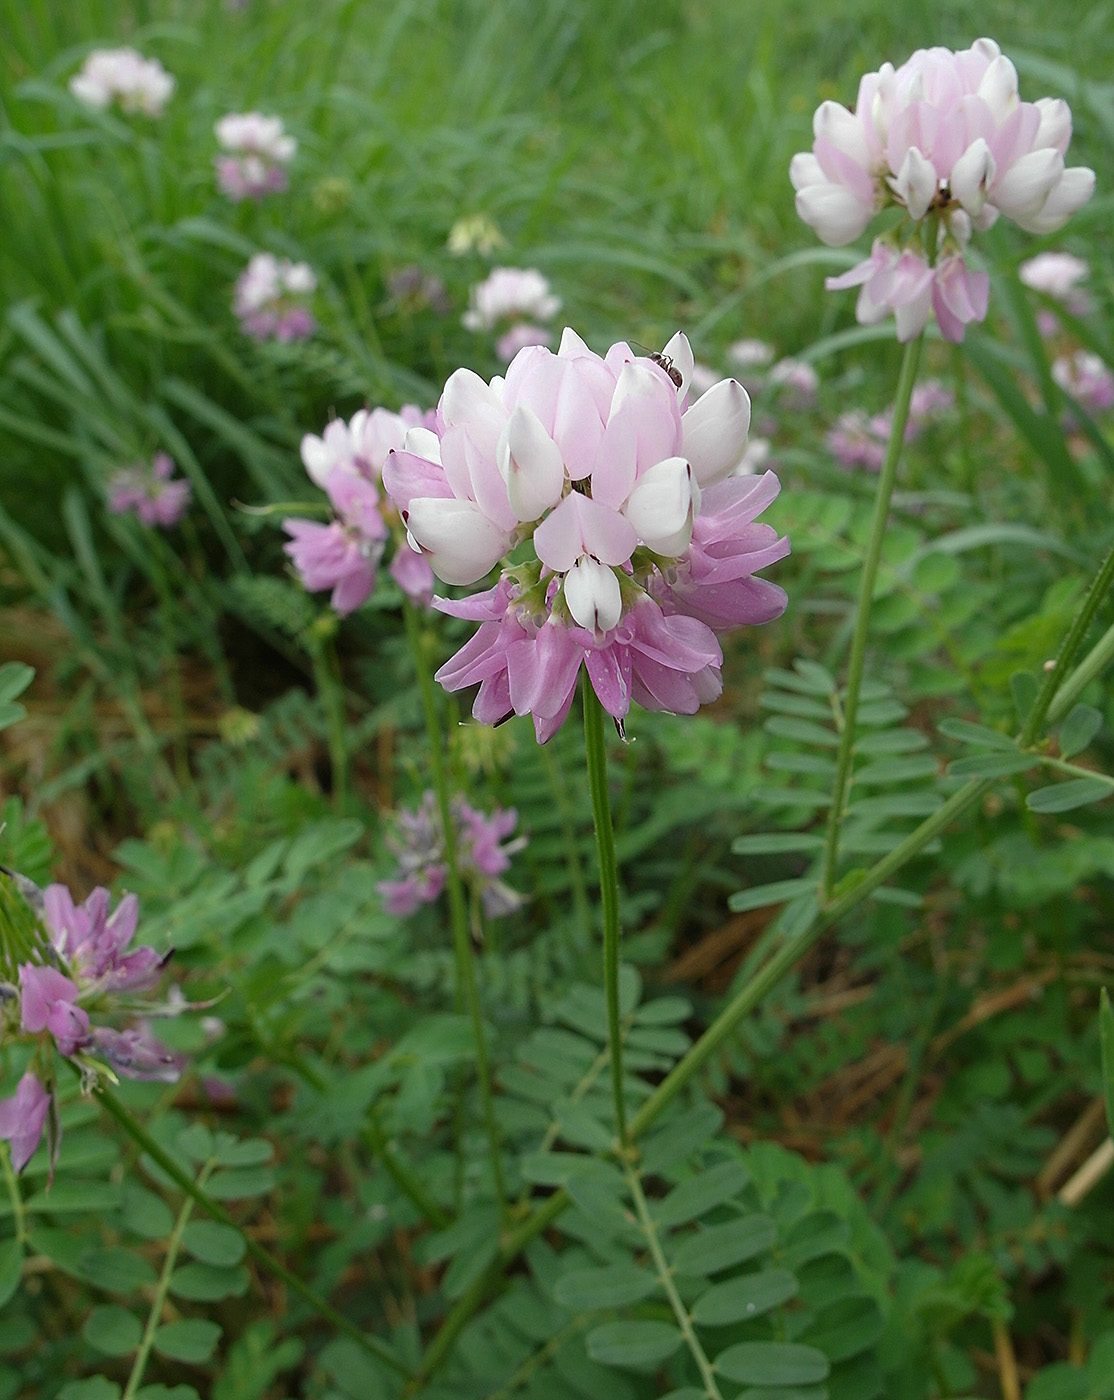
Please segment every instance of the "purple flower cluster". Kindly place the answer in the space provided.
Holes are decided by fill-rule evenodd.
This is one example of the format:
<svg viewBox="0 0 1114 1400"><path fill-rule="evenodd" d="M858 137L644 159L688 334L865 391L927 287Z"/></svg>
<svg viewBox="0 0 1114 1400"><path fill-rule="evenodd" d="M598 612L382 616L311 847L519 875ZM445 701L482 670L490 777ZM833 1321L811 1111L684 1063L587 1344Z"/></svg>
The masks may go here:
<svg viewBox="0 0 1114 1400"><path fill-rule="evenodd" d="M459 600L437 599L438 609L482 624L476 634L436 675L448 691L480 684L472 714L486 724L529 712L542 743L565 721L582 666L605 709L621 724L633 701L651 709L691 714L721 691L719 631L769 621L785 610L785 593L754 574L789 553L788 541L755 519L778 494L776 476L732 477L743 458L750 418L750 400L740 383L724 379L687 406L694 355L679 332L659 357L640 356L620 342L601 358L568 328L556 355L539 346L521 350L505 374L488 383L463 368L448 379L438 407L440 434L416 429L387 461L383 481L436 575L449 584L475 584L498 564L502 574L493 589Z"/></svg>
<svg viewBox="0 0 1114 1400"><path fill-rule="evenodd" d="M515 809L497 809L487 815L471 807L461 796L452 801L457 869L465 883L478 894L487 917L498 917L515 911L525 899L499 878L509 870L512 855L526 844L525 836L510 840L519 820ZM447 876L443 830L434 793L427 790L418 809L398 812L394 836L387 841L399 862L398 878L377 883L387 911L398 916L408 916L423 904L436 902L444 888Z"/></svg>
<svg viewBox="0 0 1114 1400"><path fill-rule="evenodd" d="M889 409L871 416L860 410L850 410L841 415L827 435L826 442L829 450L840 465L846 468L861 467L871 471L880 471L892 428L893 410ZM928 380L914 387L903 439L907 443L915 441L929 425L954 406L954 394L937 380Z"/></svg>
<svg viewBox="0 0 1114 1400"><path fill-rule="evenodd" d="M50 1062L51 1049L75 1061L87 1077L101 1073L173 1084L178 1078L185 1062L141 1026L121 1030L92 1023L89 1006L98 1012L105 998L147 991L158 981L169 955L161 955L149 946L130 947L138 926L138 900L127 894L112 913L109 891L99 887L79 906L65 887L56 883L41 891L20 876L16 881L40 915L47 935L34 960L24 961L17 966L18 987L7 987L2 1016L7 1032L36 1039L38 1064L46 1069L43 1077L30 1068L23 1076L14 1096L0 1101L0 1137L10 1142L13 1168L21 1172L36 1150L48 1119L51 1124L52 1159L57 1153L58 1137Z"/></svg>
<svg viewBox="0 0 1114 1400"><path fill-rule="evenodd" d="M383 550L394 526L395 548L389 571L406 596L427 608L433 596L433 574L427 561L407 545L399 517L379 491L382 472L388 454L402 444L410 428L432 426L436 417L408 404L396 414L382 408L358 411L348 423L337 419L327 426L322 437L308 434L302 440L301 455L310 478L326 492L335 515L330 524L295 518L284 520L283 528L291 538L284 548L308 591L332 590L331 605L339 614L349 614L372 594Z"/></svg>
<svg viewBox="0 0 1114 1400"><path fill-rule="evenodd" d="M233 307L243 333L259 341L274 340L285 343L308 338L316 329L317 323L307 303L316 289L316 276L306 262L296 263L265 252L252 256L247 267L236 283Z"/></svg>
<svg viewBox="0 0 1114 1400"><path fill-rule="evenodd" d="M175 462L166 452L158 452L149 464L139 464L122 470L111 477L107 485L108 510L114 514L134 513L143 525L150 527L171 528L182 518L190 502L193 487L187 479L174 477Z"/></svg>

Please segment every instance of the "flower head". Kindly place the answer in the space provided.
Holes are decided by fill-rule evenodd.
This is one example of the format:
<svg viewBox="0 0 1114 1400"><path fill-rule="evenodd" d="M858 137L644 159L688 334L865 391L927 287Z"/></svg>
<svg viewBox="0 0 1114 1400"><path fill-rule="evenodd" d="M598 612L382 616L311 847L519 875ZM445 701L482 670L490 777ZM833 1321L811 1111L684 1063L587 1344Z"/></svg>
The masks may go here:
<svg viewBox="0 0 1114 1400"><path fill-rule="evenodd" d="M458 601L436 600L438 608L482 623L474 637L437 674L450 691L481 683L472 714L486 723L530 712L542 742L563 723L582 666L607 710L620 722L633 699L650 708L690 713L719 694L721 651L714 631L771 619L786 606L783 591L751 575L788 552L788 543L753 519L778 492L776 477L730 478L745 450L751 403L742 385L728 379L712 387L682 413L694 359L686 339L678 333L659 357L639 357L623 342L598 357L569 329L555 355L541 346L521 350L503 377L487 383L466 369L449 378L440 402L441 439L414 434L388 459L383 478L416 544L445 583L471 585L501 563L501 577L488 592Z"/></svg>
<svg viewBox="0 0 1114 1400"><path fill-rule="evenodd" d="M1051 374L1056 383L1086 412L1093 415L1105 412L1114 406L1114 372L1097 354L1078 349L1073 354L1057 356L1051 366Z"/></svg>
<svg viewBox="0 0 1114 1400"><path fill-rule="evenodd" d="M147 59L129 46L116 49L96 50L88 56L79 73L70 80L69 87L72 94L86 106L103 110L115 103L127 114L137 113L158 118L175 89L176 81L157 60Z"/></svg>
<svg viewBox="0 0 1114 1400"><path fill-rule="evenodd" d="M217 157L216 164L219 187L233 201L262 197L269 193L281 192L287 188L287 166L297 151L297 140L285 132L281 118L252 113L226 115L216 123L215 130L218 142L225 154Z"/></svg>
<svg viewBox="0 0 1114 1400"><path fill-rule="evenodd" d="M500 877L510 869L512 855L526 844L525 836L510 840L519 820L514 809L496 809L490 814L481 813L459 796L452 801L456 863L462 879L479 894L486 916L499 917L521 907L524 898L505 884ZM387 840L399 863L398 878L379 882L377 888L389 913L405 917L423 904L437 901L448 877L444 857L444 835L435 795L427 790L418 809L397 813L394 834Z"/></svg>
<svg viewBox="0 0 1114 1400"><path fill-rule="evenodd" d="M561 301L553 292L547 279L539 270L496 267L484 281L471 287L469 308L463 316L463 325L474 331L491 330L504 322L525 320L548 321L561 309Z"/></svg>
<svg viewBox="0 0 1114 1400"><path fill-rule="evenodd" d="M1055 231L1092 196L1094 171L1064 165L1072 125L1069 108L1062 100L1021 101L1015 68L991 39L979 39L969 50L920 49L896 70L889 64L863 77L853 111L827 100L815 112L813 150L794 155L790 170L799 215L829 245L840 246L858 239L881 209L897 206L906 219L875 245L871 259L843 277L828 280L829 289L862 285L856 315L868 323L894 312L901 341L918 334L933 313L946 339L962 340L966 324L986 317L986 275L969 271L964 258L971 235L1005 215L1033 234Z"/></svg>
<svg viewBox="0 0 1114 1400"><path fill-rule="evenodd" d="M398 537L390 572L406 595L428 607L433 591L433 576L428 563L408 546L396 514L380 494L380 477L388 453L401 445L412 427L433 434L434 417L409 404L396 414L382 408L358 411L348 423L338 419L328 425L321 437L307 433L301 444L302 460L311 479L326 492L335 516L330 524L295 518L284 520L283 527L292 540L284 546L308 591L332 590L331 607L344 615L357 609L372 593L384 548L394 526Z"/></svg>
<svg viewBox="0 0 1114 1400"><path fill-rule="evenodd" d="M316 287L316 276L307 264L278 258L268 253L255 254L236 283L233 308L244 333L257 340L274 340L288 342L306 338L316 330L316 322L307 303Z"/></svg>
<svg viewBox="0 0 1114 1400"><path fill-rule="evenodd" d="M158 452L149 465L138 465L124 469L112 476L107 485L109 511L114 514L134 513L144 526L169 528L178 523L188 507L193 492L189 479L173 477L175 464L166 452Z"/></svg>

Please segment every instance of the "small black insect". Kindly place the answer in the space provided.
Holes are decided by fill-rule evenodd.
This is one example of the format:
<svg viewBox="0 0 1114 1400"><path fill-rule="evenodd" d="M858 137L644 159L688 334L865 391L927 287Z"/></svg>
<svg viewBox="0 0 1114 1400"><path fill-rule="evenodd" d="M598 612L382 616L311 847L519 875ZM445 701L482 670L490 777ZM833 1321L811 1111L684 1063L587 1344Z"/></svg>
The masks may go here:
<svg viewBox="0 0 1114 1400"><path fill-rule="evenodd" d="M683 384L683 375L674 365L672 358L656 351L648 357L663 369L679 390Z"/></svg>

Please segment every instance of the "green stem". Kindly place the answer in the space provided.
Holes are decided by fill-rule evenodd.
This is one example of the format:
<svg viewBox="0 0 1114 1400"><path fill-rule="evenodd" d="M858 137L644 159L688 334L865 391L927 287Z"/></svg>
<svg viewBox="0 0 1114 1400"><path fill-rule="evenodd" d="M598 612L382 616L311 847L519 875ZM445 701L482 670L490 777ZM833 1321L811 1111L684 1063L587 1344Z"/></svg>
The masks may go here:
<svg viewBox="0 0 1114 1400"><path fill-rule="evenodd" d="M10 1157L10 1144L5 1143L0 1149L0 1156L9 1197L11 1203L17 1241L21 1246L26 1244L28 1238L24 1203L16 1176L12 1167Z"/></svg>
<svg viewBox="0 0 1114 1400"><path fill-rule="evenodd" d="M577 946L583 946L591 937L591 909L577 845L575 815L572 810L565 775L550 743L538 747L538 753L549 780L557 811L560 817L567 869L577 927Z"/></svg>
<svg viewBox="0 0 1114 1400"><path fill-rule="evenodd" d="M618 877L608 785L604 710L586 674L583 686L584 729L589 787L591 795L599 867L600 891L603 919L603 957L613 1095L619 1144L625 1148L628 1142L624 1094L619 989L620 941Z"/></svg>
<svg viewBox="0 0 1114 1400"><path fill-rule="evenodd" d="M418 611L408 600L404 605L405 623L420 690L429 744L431 772L441 821L458 992L470 1015L476 1055L476 1067L490 1147L493 1183L504 1227L509 1223L509 1212L484 1026L476 983L467 904L456 858L455 827L434 683L427 659Z"/></svg>
<svg viewBox="0 0 1114 1400"><path fill-rule="evenodd" d="M366 1334L249 1235L228 1211L205 1192L159 1144L107 1087L102 1086L95 1089L95 1097L144 1153L197 1205L213 1219L237 1231L244 1241L247 1252L262 1266L283 1282L315 1312L371 1355L382 1361L403 1376L410 1376L410 1370L386 1344Z"/></svg>
<svg viewBox="0 0 1114 1400"><path fill-rule="evenodd" d="M651 1215L638 1175L628 1164L624 1164L624 1172L629 1190L634 1202L639 1224L646 1239L657 1274L685 1341L700 1373L707 1400L724 1400L717 1384L713 1368L694 1330L691 1317L673 1281L673 1272L660 1243L657 1226Z"/></svg>
<svg viewBox="0 0 1114 1400"><path fill-rule="evenodd" d="M160 1322L171 1279L186 1228L193 1212L194 1202L188 1195L183 1202L176 1222L168 1242L166 1255L142 1338L121 1400L133 1400L142 1380ZM198 1189L202 1191L215 1163L209 1162L202 1168L197 1180Z"/></svg>
<svg viewBox="0 0 1114 1400"><path fill-rule="evenodd" d="M844 719L837 759L837 768L830 810L823 863L822 890L824 897L830 896L835 883L839 852L839 840L845 799L850 777L858 706L864 668L874 587L890 510L890 504L923 342L923 333L906 345L895 398L890 435L878 483L869 539L860 582L844 703Z"/></svg>
<svg viewBox="0 0 1114 1400"><path fill-rule="evenodd" d="M333 804L337 811L343 812L347 805L347 767L348 761L344 696L337 672L335 651L330 640L319 633L315 624L309 631L307 641L312 664L315 683L325 716L333 790Z"/></svg>
<svg viewBox="0 0 1114 1400"><path fill-rule="evenodd" d="M410 1173L404 1164L392 1149L376 1113L372 1111L368 1119L366 1130L369 1144L376 1157L398 1187L430 1225L437 1229L444 1229L450 1222L450 1217L427 1191L423 1183Z"/></svg>
<svg viewBox="0 0 1114 1400"><path fill-rule="evenodd" d="M1061 646L1054 665L1047 674L1027 717L1018 742L1021 748L1029 748L1039 735L1047 715L1101 604L1114 581L1114 541L1097 572Z"/></svg>
<svg viewBox="0 0 1114 1400"><path fill-rule="evenodd" d="M175 627L176 613L167 575L160 554L161 542L157 541L149 554L152 578L158 602L159 625L169 670L170 706L176 731L173 743L176 776L183 787L192 787L192 777L189 769L187 723L181 666L176 642Z"/></svg>
<svg viewBox="0 0 1114 1400"><path fill-rule="evenodd" d="M1114 660L1114 625L1112 625L1086 657L1065 681L1056 694L1048 709L1047 718L1050 723L1054 723L1066 714L1086 686L1100 675Z"/></svg>
<svg viewBox="0 0 1114 1400"><path fill-rule="evenodd" d="M734 997L641 1107L631 1123L631 1136L639 1137L652 1123L733 1032L741 1018L753 1009L792 966L816 943L823 933L886 881L943 830L991 789L993 780L971 780L832 903L823 906L800 934L786 941Z"/></svg>

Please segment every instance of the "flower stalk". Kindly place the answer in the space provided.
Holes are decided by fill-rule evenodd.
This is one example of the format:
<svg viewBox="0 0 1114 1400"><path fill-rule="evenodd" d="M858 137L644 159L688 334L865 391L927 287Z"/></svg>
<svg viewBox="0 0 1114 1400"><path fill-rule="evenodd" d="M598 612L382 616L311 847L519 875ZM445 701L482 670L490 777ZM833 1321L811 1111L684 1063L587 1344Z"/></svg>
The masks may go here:
<svg viewBox="0 0 1114 1400"><path fill-rule="evenodd" d="M624 1095L619 993L620 940L618 877L608 783L603 708L587 675L583 687L583 700L586 756L598 858L603 926L603 958L612 1087L619 1144L625 1150L628 1141Z"/></svg>
<svg viewBox="0 0 1114 1400"><path fill-rule="evenodd" d="M874 589L889 513L923 342L923 333L916 336L905 348L893 409L891 429L876 493L870 534L860 582L843 710L843 721L823 859L821 887L824 898L830 897L836 881L841 823L851 771L858 707L863 675Z"/></svg>
<svg viewBox="0 0 1114 1400"><path fill-rule="evenodd" d="M493 1184L504 1226L510 1221L498 1126L496 1120L486 1039L475 976L467 902L456 859L455 829L444 750L445 741L440 722L433 679L427 662L419 615L416 607L407 601L404 606L406 628L420 689L429 745L431 773L441 821L458 992L470 1018L476 1055L476 1067L490 1147Z"/></svg>
<svg viewBox="0 0 1114 1400"><path fill-rule="evenodd" d="M159 1144L107 1087L100 1085L95 1091L95 1097L141 1150L198 1206L212 1219L237 1231L243 1239L247 1252L263 1267L284 1283L320 1316L370 1354L404 1376L410 1376L409 1369L386 1344L365 1333L255 1240L220 1203L211 1197Z"/></svg>

